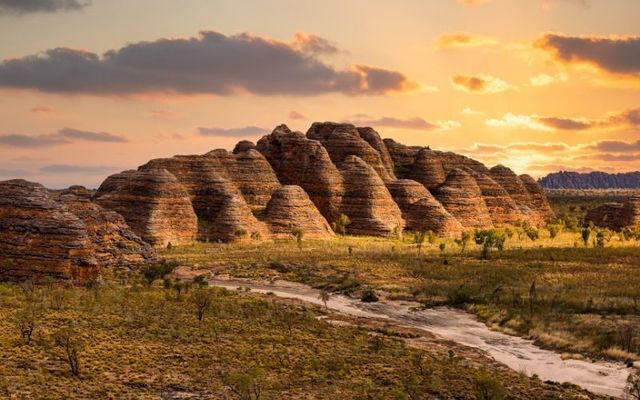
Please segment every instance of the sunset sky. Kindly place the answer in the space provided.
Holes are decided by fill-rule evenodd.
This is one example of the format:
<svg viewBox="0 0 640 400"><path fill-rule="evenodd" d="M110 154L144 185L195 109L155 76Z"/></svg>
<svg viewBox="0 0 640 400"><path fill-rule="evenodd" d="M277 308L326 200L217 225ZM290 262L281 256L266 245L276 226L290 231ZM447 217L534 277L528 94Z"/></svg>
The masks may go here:
<svg viewBox="0 0 640 400"><path fill-rule="evenodd" d="M96 188L108 174L136 167L151 158L206 152L217 147L231 149L239 139L256 140L281 123L304 133L313 121L346 121L373 127L382 135L404 143L460 152L491 165L500 163L536 176L559 170L623 172L640 169L640 0L426 0L404 1L360 0L337 1L273 0L0 0L0 179L22 177L56 189L77 183Z"/></svg>

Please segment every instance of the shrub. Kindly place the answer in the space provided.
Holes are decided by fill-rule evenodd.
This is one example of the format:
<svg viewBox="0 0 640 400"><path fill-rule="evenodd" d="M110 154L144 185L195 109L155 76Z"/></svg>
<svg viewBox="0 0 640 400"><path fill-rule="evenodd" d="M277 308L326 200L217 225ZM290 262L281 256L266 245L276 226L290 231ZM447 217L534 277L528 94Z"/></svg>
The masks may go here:
<svg viewBox="0 0 640 400"><path fill-rule="evenodd" d="M77 333L73 328L67 327L59 330L54 333L54 343L64 351L64 360L70 368L70 372L75 376L80 376L80 355L83 345Z"/></svg>
<svg viewBox="0 0 640 400"><path fill-rule="evenodd" d="M368 303L373 302L377 302L379 299L374 290L370 288L366 288L363 292L360 299L363 302Z"/></svg>
<svg viewBox="0 0 640 400"><path fill-rule="evenodd" d="M636 371L636 372L629 375L627 379L627 385L625 389L625 393L629 399L640 400L640 371Z"/></svg>
<svg viewBox="0 0 640 400"><path fill-rule="evenodd" d="M298 247L302 247L302 241L305 233L304 230L299 227L294 227L291 232L291 236L295 239L298 246Z"/></svg>
<svg viewBox="0 0 640 400"><path fill-rule="evenodd" d="M197 320L201 322L204 318L206 312L210 307L213 301L213 294L211 290L203 288L199 288L198 290L193 291L191 296L191 300L195 307Z"/></svg>
<svg viewBox="0 0 640 400"><path fill-rule="evenodd" d="M147 265L143 271L143 275L148 285L152 285L155 280L163 278L167 275L174 271L178 264L177 262L173 261L168 261L163 259L159 262Z"/></svg>
<svg viewBox="0 0 640 400"><path fill-rule="evenodd" d="M474 382L474 390L476 397L480 400L497 400L505 398L506 393L504 387L496 380L491 376L487 374L482 373L475 377Z"/></svg>
<svg viewBox="0 0 640 400"><path fill-rule="evenodd" d="M346 227L351 224L351 222L348 216L344 214L341 214L331 225L333 230L337 233L343 236L346 235Z"/></svg>

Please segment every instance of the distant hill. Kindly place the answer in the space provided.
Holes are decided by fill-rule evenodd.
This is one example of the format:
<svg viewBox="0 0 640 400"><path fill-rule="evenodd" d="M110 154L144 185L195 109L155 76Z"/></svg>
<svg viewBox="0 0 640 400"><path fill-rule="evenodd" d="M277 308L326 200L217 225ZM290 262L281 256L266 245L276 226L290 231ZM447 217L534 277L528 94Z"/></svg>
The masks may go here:
<svg viewBox="0 0 640 400"><path fill-rule="evenodd" d="M581 173L564 171L552 173L538 180L539 184L543 187L549 189L633 189L640 188L640 172L618 173L613 174L602 172Z"/></svg>

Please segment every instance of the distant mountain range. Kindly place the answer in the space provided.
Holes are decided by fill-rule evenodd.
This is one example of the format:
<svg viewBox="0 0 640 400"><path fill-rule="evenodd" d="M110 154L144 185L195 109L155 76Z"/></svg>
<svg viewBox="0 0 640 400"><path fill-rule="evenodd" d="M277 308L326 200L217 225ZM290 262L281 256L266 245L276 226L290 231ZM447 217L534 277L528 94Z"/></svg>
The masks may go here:
<svg viewBox="0 0 640 400"><path fill-rule="evenodd" d="M561 172L551 173L537 181L543 187L549 189L633 189L640 188L640 171L625 173L616 173L612 174L603 172L577 173L578 172L559 171Z"/></svg>

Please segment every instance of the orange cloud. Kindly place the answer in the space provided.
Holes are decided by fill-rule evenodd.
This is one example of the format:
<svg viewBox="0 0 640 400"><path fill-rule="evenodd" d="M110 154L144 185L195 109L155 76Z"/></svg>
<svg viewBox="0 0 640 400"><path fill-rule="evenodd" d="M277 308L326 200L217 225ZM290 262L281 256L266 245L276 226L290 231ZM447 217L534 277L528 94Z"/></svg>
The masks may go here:
<svg viewBox="0 0 640 400"><path fill-rule="evenodd" d="M498 93L513 89L511 85L501 79L487 75L456 75L451 78L451 82L456 89L475 94L479 94Z"/></svg>
<svg viewBox="0 0 640 400"><path fill-rule="evenodd" d="M498 119L493 118L485 120L485 125L498 128L524 128L532 130L544 131L548 132L558 130L573 131L577 131L601 128L605 129L625 127L640 127L640 108L626 110L618 113L612 113L605 117L600 119L591 119L580 117L576 118L572 117L559 117L534 115L517 115L510 113L505 114L502 118Z"/></svg>
<svg viewBox="0 0 640 400"><path fill-rule="evenodd" d="M440 35L436 40L436 47L443 50L447 49L475 47L496 44L496 40L490 37L460 32L448 33Z"/></svg>

